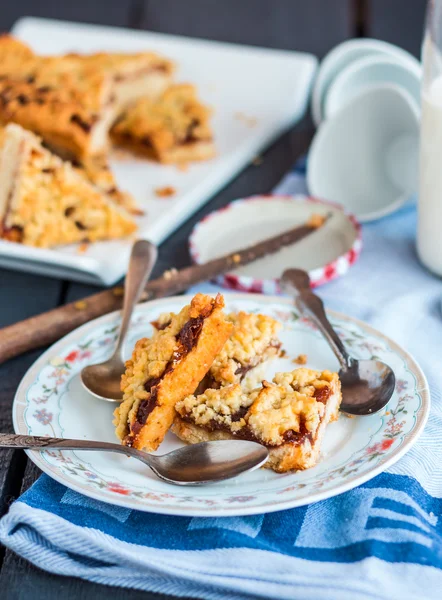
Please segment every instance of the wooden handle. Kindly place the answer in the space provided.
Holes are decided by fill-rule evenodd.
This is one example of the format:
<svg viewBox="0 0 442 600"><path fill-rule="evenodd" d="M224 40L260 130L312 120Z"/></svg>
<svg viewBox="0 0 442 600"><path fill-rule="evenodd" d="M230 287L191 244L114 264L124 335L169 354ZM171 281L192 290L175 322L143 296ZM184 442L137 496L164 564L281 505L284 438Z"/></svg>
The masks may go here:
<svg viewBox="0 0 442 600"><path fill-rule="evenodd" d="M82 300L76 301L19 322L0 330L0 363L26 352L52 343L81 325L104 314L121 309L123 297L123 288L117 287L90 296ZM285 246L295 243L313 232L317 227L308 224L300 226L248 248L230 254L201 265L194 265L173 273L169 272L169 277L164 276L148 283L141 298L141 302L179 293L197 283L208 280L274 252Z"/></svg>

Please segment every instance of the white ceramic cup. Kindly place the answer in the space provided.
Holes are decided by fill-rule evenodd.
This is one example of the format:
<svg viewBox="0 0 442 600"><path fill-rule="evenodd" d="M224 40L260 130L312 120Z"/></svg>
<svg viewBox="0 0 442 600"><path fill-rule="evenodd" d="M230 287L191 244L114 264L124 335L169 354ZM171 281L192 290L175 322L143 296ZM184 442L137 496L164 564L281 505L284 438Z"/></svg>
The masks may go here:
<svg viewBox="0 0 442 600"><path fill-rule="evenodd" d="M332 118L322 123L315 136L310 149L307 166L307 182L310 193L314 196L341 204L355 215L361 221L370 221L389 214L404 204L417 189L417 174L420 112L418 104L408 92L395 84L379 84L361 92Z"/></svg>
<svg viewBox="0 0 442 600"><path fill-rule="evenodd" d="M420 104L421 67L414 61L377 54L364 57L354 61L342 70L335 78L329 87L325 98L324 113L326 119L333 117L337 112L348 104L363 91L382 83L392 83L401 87L411 95L417 104Z"/></svg>
<svg viewBox="0 0 442 600"><path fill-rule="evenodd" d="M408 63L413 62L415 66L419 66L419 61L406 51L392 44L378 40L363 38L357 39L349 40L340 44L331 50L322 61L313 87L311 105L312 116L316 127L324 120L324 109L325 99L329 87L337 75L345 68L356 60L366 57L376 55L389 56Z"/></svg>

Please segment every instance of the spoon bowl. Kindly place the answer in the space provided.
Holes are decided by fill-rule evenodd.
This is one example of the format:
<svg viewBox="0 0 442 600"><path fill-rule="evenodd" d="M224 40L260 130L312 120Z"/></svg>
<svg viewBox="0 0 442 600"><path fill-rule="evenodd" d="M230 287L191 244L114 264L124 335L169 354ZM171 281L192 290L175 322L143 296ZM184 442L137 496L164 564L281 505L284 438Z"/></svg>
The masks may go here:
<svg viewBox="0 0 442 600"><path fill-rule="evenodd" d="M85 389L96 398L110 402L121 402L123 396L120 386L121 376L125 370L122 353L124 342L134 308L140 298L147 280L151 273L157 258L157 248L147 240L139 240L133 244L128 271L125 282L124 299L120 330L116 346L113 354L106 362L87 366L81 370L81 381Z"/></svg>
<svg viewBox="0 0 442 600"><path fill-rule="evenodd" d="M266 462L268 455L268 450L259 443L240 440L222 440L210 442L204 442L183 447L161 456L150 456L150 466L158 477L168 482L180 485L200 485L232 478L242 473L256 469Z"/></svg>
<svg viewBox="0 0 442 600"><path fill-rule="evenodd" d="M389 401L395 389L395 378L394 373L390 367L381 361L377 360L359 360L357 363L357 368L356 372L340 370L339 375L341 383L343 399L341 403L340 410L356 416L360 416L373 414L383 409Z"/></svg>
<svg viewBox="0 0 442 600"><path fill-rule="evenodd" d="M229 479L262 466L268 458L268 449L258 443L244 440L224 440L208 442L185 446L164 455L154 455L129 447L113 443L70 439L10 434L0 434L0 448L30 449L85 450L117 452L139 460L151 468L159 478L169 483L182 486L208 484Z"/></svg>
<svg viewBox="0 0 442 600"><path fill-rule="evenodd" d="M105 362L87 366L81 370L81 382L90 394L99 399L113 403L122 401L122 393L120 387L121 376L125 371L125 367L124 363L119 356L115 356Z"/></svg>
<svg viewBox="0 0 442 600"><path fill-rule="evenodd" d="M339 373L342 391L342 401L339 410L355 416L371 415L385 408L392 396L395 388L395 376L393 370L386 364L376 359L366 360L358 360L351 356L329 322L321 299L312 292L308 273L300 269L289 269L284 272L281 279L281 283L284 289L294 295L295 303L300 312L313 322L322 334L337 358L341 367Z"/></svg>

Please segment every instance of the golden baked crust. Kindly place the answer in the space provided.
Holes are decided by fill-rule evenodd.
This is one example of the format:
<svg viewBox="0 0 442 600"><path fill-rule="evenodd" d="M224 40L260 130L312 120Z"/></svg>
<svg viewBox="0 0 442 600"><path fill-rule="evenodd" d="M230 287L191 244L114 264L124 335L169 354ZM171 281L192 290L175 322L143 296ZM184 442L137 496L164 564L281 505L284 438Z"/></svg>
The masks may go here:
<svg viewBox="0 0 442 600"><path fill-rule="evenodd" d="M73 53L69 53L60 58L70 61L74 64L79 64L81 67L111 75L117 82L121 81L124 77L133 78L138 77L147 72L161 72L171 76L175 69L174 63L170 60L154 52L127 53L113 53L101 52L89 54Z"/></svg>
<svg viewBox="0 0 442 600"><path fill-rule="evenodd" d="M223 311L224 303L223 297L219 294L215 299L198 293L171 321L165 329L157 331L151 339L144 338L137 342L131 358L126 364L126 371L122 378L123 401L114 412L117 437L125 444L140 449L155 450L160 444L173 421L176 403L195 390L231 333L232 324L225 320Z"/></svg>
<svg viewBox="0 0 442 600"><path fill-rule="evenodd" d="M263 314L257 314L241 312L229 314L227 318L234 326L232 334L216 358L210 370L211 381L209 387L218 387L241 382L249 371L266 361L279 355L281 350L281 343L278 338L278 333L281 328L281 324L273 318ZM249 386L252 384L249 379Z"/></svg>
<svg viewBox="0 0 442 600"><path fill-rule="evenodd" d="M283 373L277 373L273 379L275 383L310 397L313 397L320 402L326 402L330 394L334 390L340 390L340 382L337 374L327 370L320 372L311 369L303 368L299 368L291 372ZM336 410L330 417L332 421L337 420L339 411L339 405Z"/></svg>
<svg viewBox="0 0 442 600"><path fill-rule="evenodd" d="M1 35L0 40L0 76L8 76L20 81L25 81L41 86L48 86L55 89L66 98L74 99L93 109L98 109L110 100L116 102L120 108L142 96L155 97L163 93L169 83L175 67L173 62L153 52L125 53L109 53L103 52L91 54L71 53L59 56L42 56L34 54L27 45L10 35ZM151 86L151 76L161 74L163 83L161 87ZM129 90L126 85L129 80L132 84Z"/></svg>
<svg viewBox="0 0 442 600"><path fill-rule="evenodd" d="M125 110L111 131L112 138L118 145L129 148L139 154L165 163L184 162L207 159L213 157L215 153L213 142L213 136L209 123L210 110L198 100L195 87L189 84L178 84L172 86L157 100L143 98Z"/></svg>
<svg viewBox="0 0 442 600"><path fill-rule="evenodd" d="M128 211L136 215L142 214L142 212L138 207L133 197L129 192L119 189L114 175L110 167L108 157L104 155L97 154L83 159L81 163L76 162L74 165L78 170L79 174L84 176L98 188L101 190L110 198Z"/></svg>
<svg viewBox="0 0 442 600"><path fill-rule="evenodd" d="M85 107L74 99L69 99L57 90L48 89L35 83L3 77L0 81L0 123L5 124L12 122L16 123L42 137L46 144L62 155L67 158L81 158L87 155L106 151L106 134L102 135L102 130L98 114Z"/></svg>
<svg viewBox="0 0 442 600"><path fill-rule="evenodd" d="M84 106L92 110L101 110L109 104L113 104L115 116L128 104L142 97L157 98L169 85L174 66L170 61L152 52L147 53L129 54L100 53L87 55L83 54L69 54L61 56L36 56L32 66L28 63L24 64L27 77L31 76L36 84L55 88L73 100L78 101Z"/></svg>
<svg viewBox="0 0 442 600"><path fill-rule="evenodd" d="M129 214L102 193L75 170L70 163L64 162L43 147L35 135L15 124L8 124L3 133L3 144L0 160L0 237L28 245L40 247L50 247L82 241L92 241L122 237L134 232L137 227Z"/></svg>
<svg viewBox="0 0 442 600"><path fill-rule="evenodd" d="M245 393L239 384L235 384L218 389L208 389L202 394L197 396L193 395L188 396L176 404L176 412L184 418L188 418L197 425L201 427L206 427L212 430L219 428L222 429L227 429L231 432L238 432L247 425L244 416L252 403L254 399L250 394Z"/></svg>
<svg viewBox="0 0 442 600"><path fill-rule="evenodd" d="M35 55L29 46L9 34L2 34L0 37L0 69L2 73L11 73L23 68L24 65L35 58Z"/></svg>
<svg viewBox="0 0 442 600"><path fill-rule="evenodd" d="M200 391L209 388L218 388L228 385L243 382L244 389L253 389L258 383L259 372L256 367L279 355L281 351L281 343L278 338L278 333L281 327L280 323L271 317L261 314L248 313L242 311L227 315L227 320L233 324L232 334L215 359L208 374L202 382ZM170 323L172 317L172 313L163 313L153 324L156 328L160 329Z"/></svg>
<svg viewBox="0 0 442 600"><path fill-rule="evenodd" d="M170 83L173 65L170 61L152 52L132 54L101 53L89 55L70 54L62 56L38 56L20 42L9 36L4 36L0 41L0 71L2 86L0 93L0 122L16 122L42 136L47 144L64 157L80 159L91 154L105 152L108 146L108 131L118 115L125 106L143 96L155 98L161 94Z"/></svg>
<svg viewBox="0 0 442 600"><path fill-rule="evenodd" d="M327 372L322 373L300 368L292 373L279 373L274 379L274 383L263 382L263 386L246 394L238 384L229 386L216 390L211 389L198 396L188 396L176 404L176 414L172 430L182 440L192 443L220 439L242 438L255 440L269 448L269 459L265 466L279 472L305 469L315 465L319 457L322 440L326 426L337 414L341 400L340 382L336 373ZM275 383L275 379L284 380L284 384L279 385ZM308 382L303 388L298 386L299 382Z"/></svg>

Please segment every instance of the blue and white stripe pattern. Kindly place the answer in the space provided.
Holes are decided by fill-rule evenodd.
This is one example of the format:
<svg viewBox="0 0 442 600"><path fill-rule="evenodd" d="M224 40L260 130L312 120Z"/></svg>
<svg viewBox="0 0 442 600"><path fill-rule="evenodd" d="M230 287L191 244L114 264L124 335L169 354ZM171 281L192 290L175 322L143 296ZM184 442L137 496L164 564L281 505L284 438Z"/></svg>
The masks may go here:
<svg viewBox="0 0 442 600"><path fill-rule="evenodd" d="M389 470L362 486L339 496L310 506L265 515L217 518L173 517L142 513L104 504L77 494L44 476L10 508L9 512L0 522L0 541L41 568L57 573L85 578L95 582L154 591L184 597L197 597L209 600L259 598L282 600L435 599L442 599L442 339L441 284L418 264L414 249L415 209L410 206L390 217L364 226L364 252L346 276L320 289L320 293L329 307L363 319L393 338L416 357L428 378L432 395L432 410L427 427L413 449ZM300 193L305 185L302 169L287 176L277 190L281 193Z"/></svg>

